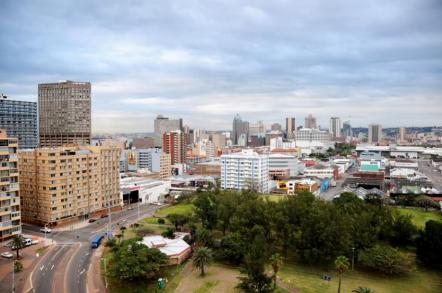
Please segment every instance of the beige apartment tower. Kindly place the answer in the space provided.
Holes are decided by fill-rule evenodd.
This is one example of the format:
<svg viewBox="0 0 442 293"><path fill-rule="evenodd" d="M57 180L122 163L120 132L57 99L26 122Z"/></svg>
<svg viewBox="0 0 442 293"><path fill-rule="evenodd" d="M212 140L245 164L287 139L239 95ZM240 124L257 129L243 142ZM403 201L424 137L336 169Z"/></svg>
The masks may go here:
<svg viewBox="0 0 442 293"><path fill-rule="evenodd" d="M91 84L87 82L62 81L57 83L39 84L38 89L39 134L40 143L40 147L56 147L68 144L72 144L85 145L90 144L91 136Z"/></svg>
<svg viewBox="0 0 442 293"><path fill-rule="evenodd" d="M17 161L17 149L18 143L16 138L8 138L7 133L5 129L0 129L0 242L1 242L21 233L21 225L20 202Z"/></svg>
<svg viewBox="0 0 442 293"><path fill-rule="evenodd" d="M160 178L164 180L170 178L172 174L171 172L172 170L171 159L171 155L164 152L162 152L160 159Z"/></svg>
<svg viewBox="0 0 442 293"><path fill-rule="evenodd" d="M22 195L22 218L24 222L54 226L87 218L101 211L106 211L110 207L120 206L119 170L119 161L120 149L97 146L68 146L53 148L38 148L34 150L26 150L19 152L20 180L20 185L23 190Z"/></svg>

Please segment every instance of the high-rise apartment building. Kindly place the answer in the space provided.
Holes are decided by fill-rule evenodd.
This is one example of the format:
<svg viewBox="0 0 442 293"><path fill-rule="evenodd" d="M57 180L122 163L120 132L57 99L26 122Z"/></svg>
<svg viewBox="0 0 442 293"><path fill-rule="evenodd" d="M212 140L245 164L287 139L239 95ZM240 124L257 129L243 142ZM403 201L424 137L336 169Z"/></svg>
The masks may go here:
<svg viewBox="0 0 442 293"><path fill-rule="evenodd" d="M169 178L172 174L171 155L164 152L162 152L160 159L160 178L164 180Z"/></svg>
<svg viewBox="0 0 442 293"><path fill-rule="evenodd" d="M341 121L339 117L331 117L330 120L330 133L333 139L340 138L341 136Z"/></svg>
<svg viewBox="0 0 442 293"><path fill-rule="evenodd" d="M249 127L249 134L250 136L255 135L261 135L265 134L266 130L263 121L258 121L255 123L251 123Z"/></svg>
<svg viewBox="0 0 442 293"><path fill-rule="evenodd" d="M68 144L72 144L85 145L90 144L91 138L91 84L87 82L62 81L57 83L38 84L38 102L39 124L40 147L56 147Z"/></svg>
<svg viewBox="0 0 442 293"><path fill-rule="evenodd" d="M178 164L184 164L186 161L186 140L185 135L181 130L167 132L163 134L163 152L170 154L171 158L171 165Z"/></svg>
<svg viewBox="0 0 442 293"><path fill-rule="evenodd" d="M160 147L162 147L162 143L163 143L162 139L164 133L177 130L183 131L184 130L183 126L183 122L182 119L170 119L161 115L158 115L155 120L154 122L155 142L155 146Z"/></svg>
<svg viewBox="0 0 442 293"><path fill-rule="evenodd" d="M296 130L295 117L289 117L287 118L286 119L286 137L289 138L293 138L294 136L294 131Z"/></svg>
<svg viewBox="0 0 442 293"><path fill-rule="evenodd" d="M120 205L119 170L119 163L120 149L97 146L68 146L53 148L39 148L32 150L19 151L20 183L22 202L22 221L41 225L48 224L54 227L58 224L76 221L87 217L96 212Z"/></svg>
<svg viewBox="0 0 442 293"><path fill-rule="evenodd" d="M351 138L353 135L352 129L350 121L344 121L343 124L342 131L342 135L346 138Z"/></svg>
<svg viewBox="0 0 442 293"><path fill-rule="evenodd" d="M305 116L305 122L304 127L306 128L313 129L317 129L317 125L316 118L311 115L313 114L309 114L306 118Z"/></svg>
<svg viewBox="0 0 442 293"><path fill-rule="evenodd" d="M239 115L240 114L236 114L233 121L232 130L232 144L237 145L240 139L241 135L243 135L242 141L244 141L244 135L245 137L246 145L248 140L249 134L249 122L245 121L243 121Z"/></svg>
<svg viewBox="0 0 442 293"><path fill-rule="evenodd" d="M226 145L226 137L224 134L220 133L213 133L211 136L211 138L215 148L215 151L219 151L223 149Z"/></svg>
<svg viewBox="0 0 442 293"><path fill-rule="evenodd" d="M21 233L21 218L20 205L19 182L19 174L17 164L17 138L9 138L5 129L0 129L0 242L9 239L14 236Z"/></svg>
<svg viewBox="0 0 442 293"><path fill-rule="evenodd" d="M399 139L400 141L404 141L405 139L406 130L405 127L400 127L399 130Z"/></svg>
<svg viewBox="0 0 442 293"><path fill-rule="evenodd" d="M382 138L382 126L379 124L370 124L368 127L368 143L371 144L375 144L380 142Z"/></svg>
<svg viewBox="0 0 442 293"><path fill-rule="evenodd" d="M262 155L258 154L251 149L246 149L238 153L226 154L221 156L221 189L233 189L237 190L248 189L252 189L262 193L269 193L269 159L267 155Z"/></svg>
<svg viewBox="0 0 442 293"><path fill-rule="evenodd" d="M138 149L147 149L154 148L155 146L155 141L153 137L146 137L142 138L133 138L132 143L132 147Z"/></svg>
<svg viewBox="0 0 442 293"><path fill-rule="evenodd" d="M17 138L18 140L18 149L34 148L37 147L38 141L38 127L37 102L32 102L15 100L11 100L2 94L0 97L0 129L6 129L8 137Z"/></svg>
<svg viewBox="0 0 442 293"><path fill-rule="evenodd" d="M277 123L273 123L271 126L271 131L277 131L282 132L282 128L281 124Z"/></svg>

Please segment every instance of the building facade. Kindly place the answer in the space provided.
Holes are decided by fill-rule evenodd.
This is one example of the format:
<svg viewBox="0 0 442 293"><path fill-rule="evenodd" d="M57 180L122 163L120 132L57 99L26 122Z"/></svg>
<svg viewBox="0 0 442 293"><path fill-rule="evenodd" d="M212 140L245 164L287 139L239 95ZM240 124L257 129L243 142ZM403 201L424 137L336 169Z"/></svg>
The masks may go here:
<svg viewBox="0 0 442 293"><path fill-rule="evenodd" d="M38 126L37 103L33 102L13 100L7 99L7 96L0 95L0 129L6 129L7 133L9 137L18 139L18 149L36 148L38 144Z"/></svg>
<svg viewBox="0 0 442 293"><path fill-rule="evenodd" d="M371 144L375 144L381 142L382 138L382 126L379 124L370 124L368 127L368 143Z"/></svg>
<svg viewBox="0 0 442 293"><path fill-rule="evenodd" d="M269 193L269 176L268 172L269 160L267 155L260 155L250 149L246 149L238 153L227 154L221 156L221 189L234 189L236 190L251 189L255 190L261 193Z"/></svg>
<svg viewBox="0 0 442 293"><path fill-rule="evenodd" d="M154 122L155 142L155 146L160 147L162 147L163 139L162 141L163 135L163 134L169 132L178 130L183 131L184 131L183 124L183 120L181 119L170 119L161 115L158 115L155 120Z"/></svg>
<svg viewBox="0 0 442 293"><path fill-rule="evenodd" d="M304 169L304 165L298 160L296 156L287 154L274 153L269 155L269 174L270 178L279 179L287 178L296 176L300 174Z"/></svg>
<svg viewBox="0 0 442 293"><path fill-rule="evenodd" d="M296 130L295 117L289 117L287 118L286 119L286 137L289 138L293 138L294 136L294 131Z"/></svg>
<svg viewBox="0 0 442 293"><path fill-rule="evenodd" d="M331 117L330 120L330 125L329 130L330 128L330 133L333 139L340 138L341 136L341 121L339 117Z"/></svg>
<svg viewBox="0 0 442 293"><path fill-rule="evenodd" d="M186 142L185 135L182 131L179 130L167 132L163 134L163 151L171 156L171 165L178 164L186 164Z"/></svg>
<svg viewBox="0 0 442 293"><path fill-rule="evenodd" d="M38 89L39 132L40 144L41 147L56 147L68 144L88 145L91 141L91 84L87 82L62 81L57 83L39 84Z"/></svg>
<svg viewBox="0 0 442 293"><path fill-rule="evenodd" d="M19 174L17 164L17 146L18 148L17 138L9 138L5 129L0 129L0 242L7 240L16 235L21 233L21 216L20 205L19 182Z"/></svg>
<svg viewBox="0 0 442 293"><path fill-rule="evenodd" d="M249 122L245 121L243 121L239 115L240 114L236 114L233 121L232 130L232 142L234 145L238 145L241 135L245 136L246 146L247 144L249 133Z"/></svg>
<svg viewBox="0 0 442 293"><path fill-rule="evenodd" d="M146 137L142 138L133 138L132 145L133 148L140 149L147 149L154 148L155 146L155 141L153 137Z"/></svg>
<svg viewBox="0 0 442 293"><path fill-rule="evenodd" d="M160 159L160 178L164 180L169 178L172 176L172 172L171 155L164 152L162 152Z"/></svg>
<svg viewBox="0 0 442 293"><path fill-rule="evenodd" d="M119 193L119 163L120 149L95 146L74 146L70 147L40 148L19 152L20 178L20 186L22 190L22 217L24 222L54 226L64 223L77 221L91 216L95 213L114 207L120 206Z"/></svg>
<svg viewBox="0 0 442 293"><path fill-rule="evenodd" d="M314 142L318 142L329 143L330 141L330 133L323 131L315 129L302 128L302 129L296 131L295 134L295 140L296 142L301 141Z"/></svg>
<svg viewBox="0 0 442 293"><path fill-rule="evenodd" d="M311 115L313 114L309 114L305 119L304 128L317 129L317 125L316 118Z"/></svg>

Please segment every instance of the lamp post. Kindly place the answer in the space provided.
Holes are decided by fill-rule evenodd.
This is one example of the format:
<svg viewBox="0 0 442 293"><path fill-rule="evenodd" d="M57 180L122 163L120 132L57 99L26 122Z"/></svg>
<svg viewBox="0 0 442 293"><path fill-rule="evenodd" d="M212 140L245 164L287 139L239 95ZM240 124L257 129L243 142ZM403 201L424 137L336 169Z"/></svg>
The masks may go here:
<svg viewBox="0 0 442 293"><path fill-rule="evenodd" d="M104 269L105 273L104 278L105 276L105 287L108 288L107 276L107 272L106 259L104 258L102 258L104 265Z"/></svg>
<svg viewBox="0 0 442 293"><path fill-rule="evenodd" d="M354 269L354 265L355 251L355 247L352 247L352 272Z"/></svg>
<svg viewBox="0 0 442 293"><path fill-rule="evenodd" d="M12 293L15 293L15 260L13 260L12 275Z"/></svg>

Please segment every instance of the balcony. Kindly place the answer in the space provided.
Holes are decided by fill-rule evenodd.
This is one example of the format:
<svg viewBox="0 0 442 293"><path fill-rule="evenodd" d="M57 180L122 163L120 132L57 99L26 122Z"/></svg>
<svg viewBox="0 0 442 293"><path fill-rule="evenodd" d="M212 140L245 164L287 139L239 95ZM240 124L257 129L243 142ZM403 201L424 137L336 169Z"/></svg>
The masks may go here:
<svg viewBox="0 0 442 293"><path fill-rule="evenodd" d="M18 190L19 188L19 184L17 183L10 183L9 187L10 185L10 190L13 191L14 190Z"/></svg>
<svg viewBox="0 0 442 293"><path fill-rule="evenodd" d="M17 212L12 212L11 214L11 218L12 220L16 220L20 218L21 214L18 210Z"/></svg>
<svg viewBox="0 0 442 293"><path fill-rule="evenodd" d="M0 230L5 230L12 227L12 221L4 221L6 222L1 222L0 225Z"/></svg>
<svg viewBox="0 0 442 293"><path fill-rule="evenodd" d="M10 154L9 155L9 161L17 161L17 154L12 153Z"/></svg>

